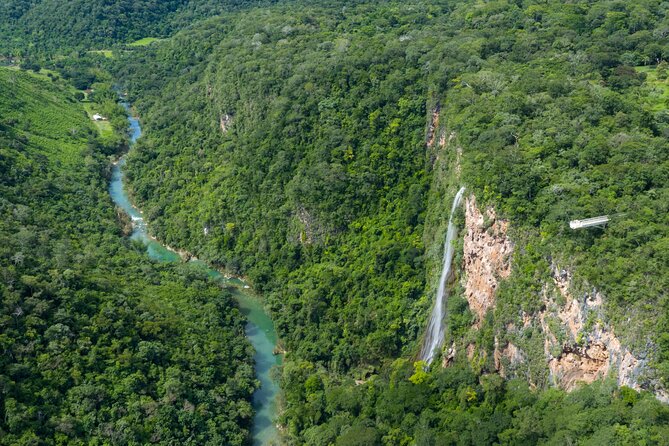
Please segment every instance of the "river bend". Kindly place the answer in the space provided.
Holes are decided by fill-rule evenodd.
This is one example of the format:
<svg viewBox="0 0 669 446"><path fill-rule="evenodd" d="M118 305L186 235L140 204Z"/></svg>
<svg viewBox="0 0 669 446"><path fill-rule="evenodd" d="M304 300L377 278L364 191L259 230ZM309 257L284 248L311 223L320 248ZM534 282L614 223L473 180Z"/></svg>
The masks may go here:
<svg viewBox="0 0 669 446"><path fill-rule="evenodd" d="M248 292L249 286L240 279L229 277L198 260L189 261L201 268L205 268L209 276L227 285L232 285L233 295L247 320L246 335L256 351L254 356L256 377L262 385L254 394L252 401L255 413L252 431L253 444L258 446L272 444L278 437L274 420L276 413L276 397L279 391L278 384L271 378L271 369L281 363L281 356L274 354L277 341L277 336L273 322L265 311L260 300ZM131 238L140 241L146 246L148 255L151 259L162 262L178 262L182 260L179 254L163 245L150 236L142 212L132 204L125 188L123 168L126 160L123 156L113 167L109 191L115 204L125 211L131 219L133 230ZM138 118L130 117L129 122L131 150L135 142L141 135L141 128ZM130 106L124 104L128 112Z"/></svg>

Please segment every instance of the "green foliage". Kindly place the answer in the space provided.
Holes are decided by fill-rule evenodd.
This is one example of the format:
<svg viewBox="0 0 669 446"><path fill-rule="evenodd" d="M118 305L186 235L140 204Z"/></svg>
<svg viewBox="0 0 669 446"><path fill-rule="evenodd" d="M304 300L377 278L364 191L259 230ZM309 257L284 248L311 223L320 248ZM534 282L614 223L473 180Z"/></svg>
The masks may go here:
<svg viewBox="0 0 669 446"><path fill-rule="evenodd" d="M146 46L158 41L159 41L159 39L154 37L146 37L141 39L140 39L128 44L128 46L133 46L137 47Z"/></svg>
<svg viewBox="0 0 669 446"><path fill-rule="evenodd" d="M150 43L151 36L167 36L196 19L210 16L225 10L244 8L257 3L264 3L251 0L220 1L202 0L119 0L109 1L101 0L72 0L68 1L50 0L29 1L25 0L11 0L4 3L0 13L0 37L4 37L0 42L0 54L7 52L22 52L29 48L31 53L61 51L68 49L91 49L96 46L107 46L120 43L137 44Z"/></svg>
<svg viewBox="0 0 669 446"><path fill-rule="evenodd" d="M537 286L546 281L547 259L562 259L574 268L577 276L605 294L608 319L628 346L652 354L657 338L667 327L667 268L665 242L668 236L666 175L668 163L665 84L651 67L635 70L632 66L661 62L668 44L666 38L652 39L667 19L659 11L659 2L650 1L622 6L606 1L588 4L582 2L566 7L560 2L535 5L523 11L512 5L502 18L491 4L477 11L480 26L486 29L488 50L479 52L477 66L467 68L453 79L441 111L451 118L450 124L463 148L462 176L485 205L493 204L501 216L509 219L521 242L511 282L502 285L499 300L510 312L497 314L500 325L513 320L518 307L529 313L541 305ZM567 224L570 219L609 214L613 218L606 229L571 231ZM481 35L477 28L467 25L461 34ZM633 44L623 47L620 42L634 35Z"/></svg>
<svg viewBox="0 0 669 446"><path fill-rule="evenodd" d="M253 13L208 21L192 31L148 48L145 55L118 61L125 81L148 130L128 161L128 176L136 199L141 203L157 235L168 243L189 248L203 258L249 276L257 289L264 292L286 348L304 358L342 371L362 363L378 366L380 359L400 353L423 329L422 316L426 302L418 300L424 285L421 236L426 190L423 126L426 110L420 98L427 90L420 70L406 64L400 26L392 35L356 34L338 42L337 27L350 27L361 11L351 11L336 20L311 23L311 15L321 10L280 10L268 14L261 30ZM367 6L369 24L389 26ZM417 11L401 19L406 26L422 13ZM145 77L146 64L154 64L156 76ZM407 10L392 12L399 17ZM183 75L185 68L194 75Z"/></svg>
<svg viewBox="0 0 669 446"><path fill-rule="evenodd" d="M598 418L586 425L551 424L554 401L576 410L561 392L530 394L521 406L538 418L516 411L514 390L507 395L491 380L481 389L475 375L491 372L495 334L522 311L532 313L542 309L541 293L553 258L568 259L576 274L605 293L607 314L627 346L650 350L661 380L666 378L667 289L667 120L663 112L663 72L632 67L660 63L669 55L664 8L658 0L576 2L554 2L360 3L342 8L325 4L284 4L258 10L220 15L120 60L115 71L135 98L147 132L129 163L131 186L161 239L189 249L207 260L247 274L265 295L289 354L284 372L285 410L281 418L291 441L328 444L363 438L373 442L409 442L397 432L407 432L417 444L564 443L576 438L656 441L632 426L636 422ZM437 102L449 133L453 130L462 149L460 179L483 205L494 205L500 217L509 219L518 242L512 278L500 287L498 308L473 336L483 352L474 359L475 373L456 364L453 374L462 373L463 380L436 390L441 375L429 380L405 364L383 379L391 358L415 352L431 300L434 264L449 205L433 206L458 185L453 178L440 187L432 176L454 177L435 161L454 166L453 147L425 150L425 124ZM529 374L542 387L548 382L541 334L537 329L525 331ZM465 336L472 319L458 290L448 304L449 336ZM361 398L327 405L327 395L346 395L353 384L345 376L358 374L382 376L369 381ZM602 214L614 216L606 230L570 231L568 220ZM617 408L613 392L591 387L597 409ZM325 390L309 393L302 384L316 373Z"/></svg>
<svg viewBox="0 0 669 446"><path fill-rule="evenodd" d="M648 358L665 386L669 375L669 232L667 77L668 39L666 9L661 0L622 1L358 2L286 2L254 10L229 12L195 23L174 37L136 48L119 45L148 36L166 37L193 19L224 11L209 2L161 2L158 9L128 9L127 2L11 2L0 30L12 37L3 41L4 48L28 50L21 61L25 68L51 67L82 90L106 79L102 68L111 66L139 108L146 133L129 162L128 178L157 236L212 262L248 276L265 296L289 355L282 373L283 407L281 418L288 442L312 444L666 444L667 409L650 396L600 383L571 393L543 389L548 381L543 339L536 326L523 331L528 374L540 390L490 375L493 340L511 321L542 308L541 294L553 259L567 259L576 275L605 294L607 316L626 345ZM448 209L445 198L461 184L484 205L493 205L501 218L509 219L517 242L512 277L500 285L497 306L475 334L470 331L472 316L457 286L447 305L450 338L471 337L480 348L473 362L427 372L407 359L416 351L430 305ZM8 139L15 148L48 145L55 128L8 114ZM443 126L464 150L461 157L448 147L425 149L425 127L438 103ZM37 431L22 429L29 402L7 398L5 424L20 431L11 441L31 442ZM12 188L23 175L35 175L33 160L17 149L0 159ZM114 47L114 61L93 53L47 58L50 47L72 48L93 43ZM48 280L29 268L10 277L27 294L39 292ZM571 232L568 220L603 214L613 216L608 228ZM42 344L67 350L67 323L54 319ZM42 201L59 190L49 175L31 183L29 196ZM59 281L76 282L89 273L67 255ZM71 201L62 200L46 221L70 227ZM39 236L27 229L13 233L12 243L37 248ZM96 107L114 107L113 92L100 89L92 96ZM84 7L100 17L80 29L70 25ZM67 137L59 157L74 165L79 151ZM24 247L5 256L15 269L26 262ZM11 369L15 380L31 373L32 365ZM109 352L121 366L130 346ZM31 47L26 43L39 29L48 36ZM123 419L140 437L146 425ZM118 247L118 258L133 257L127 248ZM153 289L138 277L138 290ZM167 272L159 273L164 280L179 281ZM124 384L139 387L133 374ZM86 162L100 170L94 155ZM79 177L71 184L92 184ZM458 156L460 169L450 170Z"/></svg>
<svg viewBox="0 0 669 446"><path fill-rule="evenodd" d="M648 393L639 394L628 388L617 389L614 383L602 382L580 388L570 394L554 389L537 394L529 389L526 383L518 380L505 381L497 375L484 375L479 378L465 367L435 368L429 373L430 379L417 383L411 383L411 364L405 364L404 376L398 376L395 369L393 378L383 374L355 388L352 394L360 396L354 410L345 405L325 405L324 423L316 425L303 418L305 444L425 444L429 445L542 444L563 444L567 442L583 444L597 444L605 438L620 444L665 444L668 432L669 409ZM340 396L343 386L337 384L338 392ZM294 420L295 414L286 415Z"/></svg>
<svg viewBox="0 0 669 446"><path fill-rule="evenodd" d="M0 445L36 444L246 444L253 412L249 399L255 388L250 346L244 338L244 321L229 292L208 281L204 275L181 265L157 265L150 262L141 248L125 241L108 194L106 175L108 163L88 117L69 88L9 68L0 71L0 306Z"/></svg>

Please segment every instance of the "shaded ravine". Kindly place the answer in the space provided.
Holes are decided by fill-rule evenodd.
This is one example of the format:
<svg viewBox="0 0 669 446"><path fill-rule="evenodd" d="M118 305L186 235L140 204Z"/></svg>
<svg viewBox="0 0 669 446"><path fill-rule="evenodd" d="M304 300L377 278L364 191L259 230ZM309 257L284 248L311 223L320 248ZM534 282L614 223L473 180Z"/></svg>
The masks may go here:
<svg viewBox="0 0 669 446"><path fill-rule="evenodd" d="M261 302L255 297L244 290L250 287L241 279L227 276L199 260L190 260L190 263L206 270L209 276L227 285L232 285L231 291L247 321L245 333L255 350L254 356L256 377L262 385L253 395L253 406L256 413L253 421L252 436L254 445L268 445L277 440L278 434L274 421L276 413L276 397L279 390L278 383L271 378L271 369L281 363L281 356L273 354L278 340L273 322L265 311ZM128 214L132 220L132 239L140 241L146 246L148 255L151 259L162 262L178 262L183 260L179 254L163 245L149 235L146 223L140 210L133 206L126 192L123 182L124 177L123 168L126 160L123 156L113 167L109 191L114 203ZM141 129L137 118L129 117L131 148L141 133ZM124 104L127 110L129 105Z"/></svg>
<svg viewBox="0 0 669 446"><path fill-rule="evenodd" d="M455 212L461 201L465 189L463 186L457 193L454 198L449 218L446 238L444 246L443 265L435 301L420 355L420 359L430 364L443 341L445 329L444 324L444 310L447 296L447 280L451 274L453 257L454 257L453 241L457 235L457 229L453 222L453 217Z"/></svg>

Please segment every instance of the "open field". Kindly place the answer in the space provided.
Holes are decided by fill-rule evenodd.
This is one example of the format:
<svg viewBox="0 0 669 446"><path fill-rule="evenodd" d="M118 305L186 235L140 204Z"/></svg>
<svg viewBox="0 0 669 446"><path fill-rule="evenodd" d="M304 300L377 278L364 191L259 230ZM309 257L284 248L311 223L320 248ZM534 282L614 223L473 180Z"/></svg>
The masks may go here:
<svg viewBox="0 0 669 446"><path fill-rule="evenodd" d="M147 46L151 44L160 40L160 39L152 37L146 37L133 42L128 44L128 46L133 46L137 47L142 46Z"/></svg>
<svg viewBox="0 0 669 446"><path fill-rule="evenodd" d="M98 54L102 55L107 58L111 59L113 58L113 54L112 50L91 50L87 52L93 54Z"/></svg>
<svg viewBox="0 0 669 446"><path fill-rule="evenodd" d="M88 103L84 103L84 107L89 117L97 129L99 133L102 138L107 138L113 136L113 130L110 121L93 121L92 118L97 111L95 108L96 104L89 102Z"/></svg>

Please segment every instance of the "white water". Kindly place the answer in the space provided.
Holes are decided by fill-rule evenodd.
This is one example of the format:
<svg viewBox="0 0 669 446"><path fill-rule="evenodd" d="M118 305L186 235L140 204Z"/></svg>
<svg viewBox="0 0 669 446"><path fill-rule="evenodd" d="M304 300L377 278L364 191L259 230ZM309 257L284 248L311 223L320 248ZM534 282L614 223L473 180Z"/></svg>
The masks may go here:
<svg viewBox="0 0 669 446"><path fill-rule="evenodd" d="M443 264L435 302L430 318L428 327L420 355L420 358L428 364L432 362L436 353L443 343L444 331L444 313L445 301L447 297L446 292L446 283L451 273L452 262L454 254L453 249L452 242L457 235L457 229L452 221L455 211L459 205L466 187L462 187L458 192L454 198L449 218L446 240L444 245Z"/></svg>

